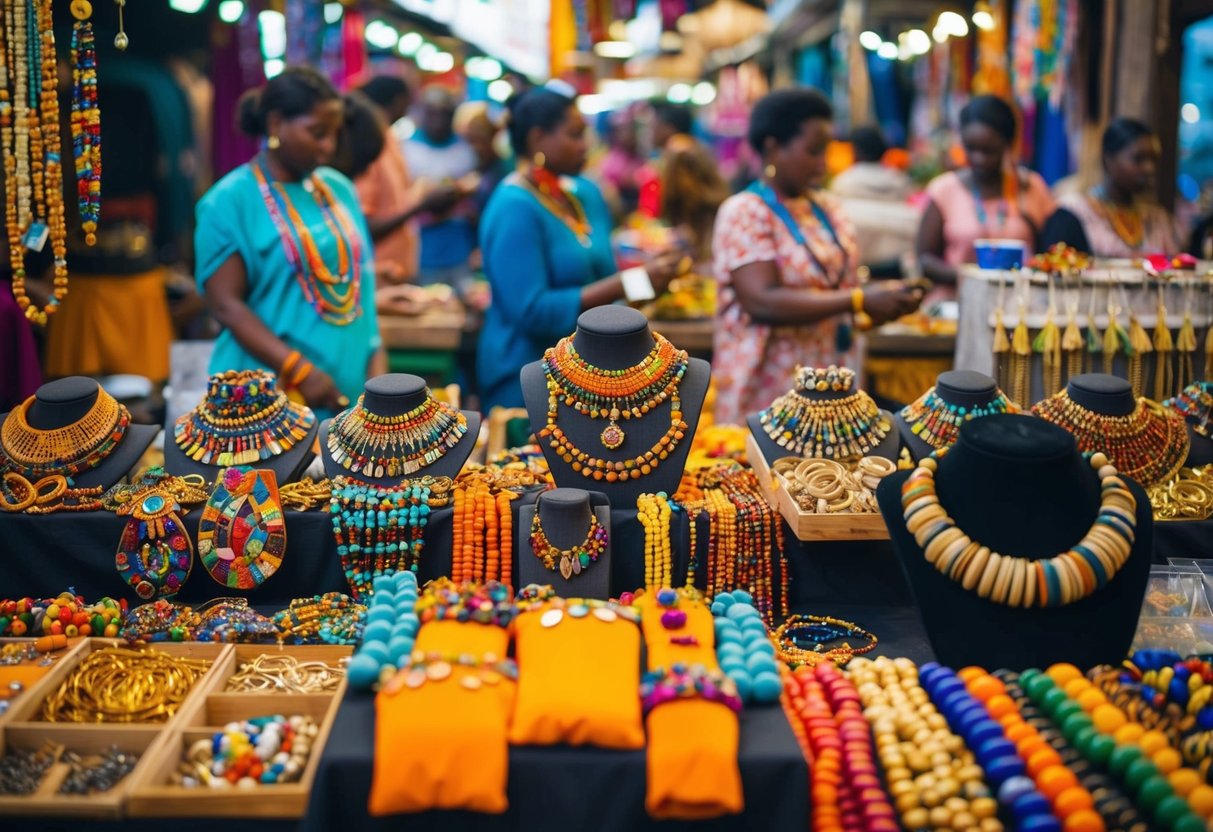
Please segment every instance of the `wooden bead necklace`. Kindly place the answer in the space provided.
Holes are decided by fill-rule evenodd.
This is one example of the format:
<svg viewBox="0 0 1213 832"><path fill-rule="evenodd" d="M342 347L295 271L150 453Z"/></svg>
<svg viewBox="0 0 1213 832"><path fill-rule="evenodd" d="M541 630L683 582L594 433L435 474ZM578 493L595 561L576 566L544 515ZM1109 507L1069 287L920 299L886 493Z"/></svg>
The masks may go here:
<svg viewBox="0 0 1213 832"><path fill-rule="evenodd" d="M282 183L272 180L265 157L261 155L250 166L267 210L279 234L287 259L308 302L324 321L338 325L348 325L362 314L360 301L363 243L361 232L347 209L334 195L322 178L313 173L303 183L304 189L310 192L320 210L324 223L336 242L338 265L336 275L325 261L307 224L299 214Z"/></svg>
<svg viewBox="0 0 1213 832"><path fill-rule="evenodd" d="M870 396L865 391L856 391L845 397L833 399L813 399L801 391L844 392L851 389L855 375L849 370L829 367L824 377L821 370L801 367L796 370L794 389L776 399L758 415L766 435L779 446L799 456L847 459L864 456L876 448L890 432L891 426Z"/></svg>
<svg viewBox="0 0 1213 832"><path fill-rule="evenodd" d="M645 588L651 590L673 586L672 563L672 547L670 537L670 526L671 510L667 496L663 493L640 495L637 500L638 517L644 530L645 546L644 552L645 574Z"/></svg>
<svg viewBox="0 0 1213 832"><path fill-rule="evenodd" d="M101 155L101 122L97 96L97 65L95 39L91 20L92 6L88 0L73 0L69 6L74 19L71 42L73 73L73 94L71 106L71 126L75 164L76 187L85 243L90 246L96 244L96 234L100 217L102 160Z"/></svg>
<svg viewBox="0 0 1213 832"><path fill-rule="evenodd" d="M579 574L597 561L608 545L609 535L607 529L601 525L591 506L591 518L589 528L585 537L580 543L566 549L560 549L550 542L543 528L538 503L531 524L529 540L534 555L542 561L545 568L551 571L559 570L561 575L566 581Z"/></svg>
<svg viewBox="0 0 1213 832"><path fill-rule="evenodd" d="M998 553L970 538L955 522L940 504L935 485L936 459L946 452L940 451L922 460L902 486L903 519L928 561L948 579L994 603L1028 608L1065 606L1090 596L1111 581L1129 558L1136 535L1136 499L1102 452L1094 454L1089 461L1101 480L1101 496L1098 514L1083 539L1058 555L1036 560Z"/></svg>
<svg viewBox="0 0 1213 832"><path fill-rule="evenodd" d="M990 415L1019 412L1019 408L1009 400L1001 390L997 390L995 395L990 401L971 407L948 403L937 394L936 387L932 386L924 395L901 410L900 415L914 435L935 449L942 449L955 443L960 427L968 421Z"/></svg>
<svg viewBox="0 0 1213 832"><path fill-rule="evenodd" d="M519 495L508 490L499 488L487 477L477 474L462 474L453 488L454 513L452 524L452 560L451 577L455 582L495 580L507 585L513 585L513 529L512 502Z"/></svg>
<svg viewBox="0 0 1213 832"><path fill-rule="evenodd" d="M0 470L17 473L29 480L37 480L55 473L69 478L99 466L121 444L130 422L130 415L127 409L102 388L98 388L96 399L88 411L77 421L59 428L44 430L35 428L28 423L28 412L36 400L33 395L9 413L0 429Z"/></svg>
<svg viewBox="0 0 1213 832"><path fill-rule="evenodd" d="M403 482L399 487L383 488L367 485L342 477L333 479L330 507L333 531L341 564L355 601L370 596L376 578L405 570L418 573L423 543L423 535L431 510L429 503L431 478Z"/></svg>
<svg viewBox="0 0 1213 832"><path fill-rule="evenodd" d="M228 466L256 463L284 454L306 437L315 423L315 414L304 405L289 401L287 394L279 388L274 374L262 370L220 372L210 377L207 394L194 409L178 418L173 431L176 444L188 458L205 465Z"/></svg>
<svg viewBox="0 0 1213 832"><path fill-rule="evenodd" d="M1168 479L1180 469L1188 454L1190 442L1183 417L1144 398L1139 398L1132 412L1123 416L1109 416L1090 410L1075 402L1063 391L1038 403L1031 409L1034 414L1065 429L1076 437L1079 450L1085 453L1103 452L1122 473L1147 487Z"/></svg>
<svg viewBox="0 0 1213 832"><path fill-rule="evenodd" d="M354 406L338 414L329 426L327 446L334 461L353 474L376 478L391 477L407 477L434 463L461 441L467 432L467 419L461 411L445 403L433 399L427 388L425 400L411 411L394 416L382 416L367 409L364 404L365 393Z"/></svg>

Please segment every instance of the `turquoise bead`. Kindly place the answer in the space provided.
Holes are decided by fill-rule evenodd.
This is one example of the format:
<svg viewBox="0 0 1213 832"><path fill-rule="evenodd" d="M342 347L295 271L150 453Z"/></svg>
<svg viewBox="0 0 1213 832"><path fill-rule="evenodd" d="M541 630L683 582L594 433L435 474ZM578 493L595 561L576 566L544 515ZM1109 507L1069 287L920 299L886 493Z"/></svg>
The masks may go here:
<svg viewBox="0 0 1213 832"><path fill-rule="evenodd" d="M380 663L372 657L361 652L351 657L347 669L347 676L350 686L359 690L367 690L377 681L380 670Z"/></svg>

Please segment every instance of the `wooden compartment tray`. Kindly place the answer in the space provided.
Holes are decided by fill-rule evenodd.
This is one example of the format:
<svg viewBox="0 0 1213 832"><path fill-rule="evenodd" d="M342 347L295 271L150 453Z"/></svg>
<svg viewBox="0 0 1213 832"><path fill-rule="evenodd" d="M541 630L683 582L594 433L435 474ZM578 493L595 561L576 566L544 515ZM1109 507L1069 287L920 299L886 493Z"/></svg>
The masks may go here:
<svg viewBox="0 0 1213 832"><path fill-rule="evenodd" d="M42 672L26 688L20 695L8 699L9 707L0 713L0 726L14 720L17 706L25 701L33 700L39 703L44 700L50 689L48 680L58 665L67 662L75 663L74 655L89 639L83 638L70 640L68 648L51 653L54 658L53 663ZM31 638L0 638L0 646L8 644L25 642L31 643L35 640ZM0 679L7 683L9 674L2 672L11 668L20 668L22 665L0 667ZM20 713L25 714L28 709L22 708Z"/></svg>
<svg viewBox="0 0 1213 832"><path fill-rule="evenodd" d="M777 475L773 474L753 436L747 431L746 440L747 458L756 473L761 488L769 503L784 517L797 539L804 541L889 540L888 528L881 514L875 513L856 514L843 512L835 514L823 515L803 511L788 492Z"/></svg>

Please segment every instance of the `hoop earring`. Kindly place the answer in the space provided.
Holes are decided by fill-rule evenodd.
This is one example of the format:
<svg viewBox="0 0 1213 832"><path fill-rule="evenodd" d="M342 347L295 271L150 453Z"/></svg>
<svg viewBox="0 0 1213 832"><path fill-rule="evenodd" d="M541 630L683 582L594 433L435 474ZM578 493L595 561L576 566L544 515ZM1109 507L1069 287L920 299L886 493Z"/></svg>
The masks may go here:
<svg viewBox="0 0 1213 832"><path fill-rule="evenodd" d="M279 137L275 135L272 135L267 138L267 148L270 150L276 150L280 148L281 144Z"/></svg>
<svg viewBox="0 0 1213 832"><path fill-rule="evenodd" d="M776 168L774 164L767 164L764 169L764 174L766 178L771 179L775 178L776 172Z"/></svg>
<svg viewBox="0 0 1213 832"><path fill-rule="evenodd" d="M546 164L546 155L542 152L537 152L533 158L533 163L536 168L544 168Z"/></svg>

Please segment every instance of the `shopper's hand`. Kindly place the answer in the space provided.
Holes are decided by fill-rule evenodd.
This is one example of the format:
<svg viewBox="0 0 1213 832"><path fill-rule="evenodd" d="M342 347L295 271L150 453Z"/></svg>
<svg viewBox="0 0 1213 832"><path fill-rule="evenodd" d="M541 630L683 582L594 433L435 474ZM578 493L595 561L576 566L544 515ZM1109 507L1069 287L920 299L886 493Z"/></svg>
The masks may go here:
<svg viewBox="0 0 1213 832"><path fill-rule="evenodd" d="M689 270L691 264L689 256L680 248L672 248L657 254L646 263L645 269L649 277L656 295L660 296L667 290L672 280Z"/></svg>
<svg viewBox="0 0 1213 832"><path fill-rule="evenodd" d="M348 399L342 395L331 376L316 366L312 370L299 388L300 392L309 406L315 409L340 410L349 405Z"/></svg>
<svg viewBox="0 0 1213 832"><path fill-rule="evenodd" d="M895 320L916 310L922 301L923 295L921 288L908 286L901 281L889 280L869 284L864 290L864 311L868 313L876 325Z"/></svg>
<svg viewBox="0 0 1213 832"><path fill-rule="evenodd" d="M375 265L376 284L380 286L392 286L406 282L409 278L409 274L398 262L391 260L376 260Z"/></svg>
<svg viewBox="0 0 1213 832"><path fill-rule="evenodd" d="M460 188L453 184L439 184L423 194L419 206L421 211L431 213L443 213L449 211L462 199L464 195Z"/></svg>

